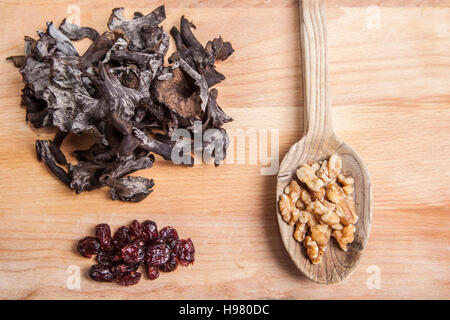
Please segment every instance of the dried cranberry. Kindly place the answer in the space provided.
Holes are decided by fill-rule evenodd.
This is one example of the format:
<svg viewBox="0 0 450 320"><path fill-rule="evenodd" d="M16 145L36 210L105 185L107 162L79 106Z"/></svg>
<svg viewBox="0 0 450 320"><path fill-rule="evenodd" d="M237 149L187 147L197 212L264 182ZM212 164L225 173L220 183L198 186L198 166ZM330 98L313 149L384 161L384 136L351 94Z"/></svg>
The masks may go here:
<svg viewBox="0 0 450 320"><path fill-rule="evenodd" d="M108 224L98 224L95 229L95 233L98 240L100 244L101 249L103 250L107 250L111 248L112 247L111 240L111 232L110 228Z"/></svg>
<svg viewBox="0 0 450 320"><path fill-rule="evenodd" d="M179 238L177 231L173 228L169 226L167 226L160 230L157 241L158 240L159 243L165 243L173 250L176 246L178 242Z"/></svg>
<svg viewBox="0 0 450 320"><path fill-rule="evenodd" d="M122 226L116 231L113 238L113 242L114 248L119 249L120 249L125 245L131 242L131 237L128 229L124 226Z"/></svg>
<svg viewBox="0 0 450 320"><path fill-rule="evenodd" d="M93 254L98 254L100 250L100 245L96 237L89 236L79 240L77 247L78 252L85 257L91 258Z"/></svg>
<svg viewBox="0 0 450 320"><path fill-rule="evenodd" d="M90 277L94 280L96 281L103 282L110 282L114 280L114 276L109 267L104 265L100 265L98 264L92 266L89 272Z"/></svg>
<svg viewBox="0 0 450 320"><path fill-rule="evenodd" d="M143 238L136 238L134 239L133 239L131 243L135 244L141 247L145 247L145 242L141 239Z"/></svg>
<svg viewBox="0 0 450 320"><path fill-rule="evenodd" d="M158 244L156 245L150 246L147 250L146 264L149 266L159 266L165 263L169 260L171 251L169 247L165 244Z"/></svg>
<svg viewBox="0 0 450 320"><path fill-rule="evenodd" d="M119 264L123 262L122 258L121 251L114 251L114 253L111 258L113 264Z"/></svg>
<svg viewBox="0 0 450 320"><path fill-rule="evenodd" d="M138 266L136 265L120 264L113 267L112 268L112 273L117 277L119 277L129 273L138 269Z"/></svg>
<svg viewBox="0 0 450 320"><path fill-rule="evenodd" d="M142 239L147 243L149 243L158 237L158 232L156 223L152 221L148 220L147 220L142 223L141 227L141 231Z"/></svg>
<svg viewBox="0 0 450 320"><path fill-rule="evenodd" d="M154 280L159 277L160 274L159 271L158 267L148 266L146 266L147 276L150 280Z"/></svg>
<svg viewBox="0 0 450 320"><path fill-rule="evenodd" d="M195 248L193 243L191 239L189 237L187 240L181 239L178 243L176 247L176 254L178 258L180 263L185 266L187 266L190 264L194 263L195 259Z"/></svg>
<svg viewBox="0 0 450 320"><path fill-rule="evenodd" d="M101 251L96 257L96 261L100 264L105 265L109 265L111 266L119 264L123 262L122 258L121 253L120 251L113 250L110 250L106 251Z"/></svg>
<svg viewBox="0 0 450 320"><path fill-rule="evenodd" d="M130 285L134 285L138 283L141 277L141 273L134 271L132 271L132 272L124 274L118 277L118 282L122 285L128 286Z"/></svg>
<svg viewBox="0 0 450 320"><path fill-rule="evenodd" d="M177 258L175 253L173 252L172 252L168 261L164 264L160 266L159 265L159 270L161 270L163 272L171 272L176 270L178 266Z"/></svg>
<svg viewBox="0 0 450 320"><path fill-rule="evenodd" d="M97 260L98 264L108 266L112 265L112 257L114 254L114 253L107 251L101 251L96 257L96 262Z"/></svg>
<svg viewBox="0 0 450 320"><path fill-rule="evenodd" d="M143 261L145 254L145 252L142 247L134 243L129 243L122 248L121 251L123 261L128 264L139 264Z"/></svg>
<svg viewBox="0 0 450 320"><path fill-rule="evenodd" d="M141 226L138 220L137 221L136 219L132 221L129 228L131 236L134 237L138 238L141 237Z"/></svg>

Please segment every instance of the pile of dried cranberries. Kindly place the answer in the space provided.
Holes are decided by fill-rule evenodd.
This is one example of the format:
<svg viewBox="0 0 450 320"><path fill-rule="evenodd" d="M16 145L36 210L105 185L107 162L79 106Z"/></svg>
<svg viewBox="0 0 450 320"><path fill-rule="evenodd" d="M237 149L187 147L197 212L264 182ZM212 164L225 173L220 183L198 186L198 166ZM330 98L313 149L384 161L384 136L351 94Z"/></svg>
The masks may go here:
<svg viewBox="0 0 450 320"><path fill-rule="evenodd" d="M155 222L148 220L141 223L134 219L129 227L121 226L111 238L111 230L108 224L100 224L95 227L95 236L89 236L82 239L78 242L77 250L82 256L90 258L95 254L97 263L90 268L89 275L93 280L103 282L117 281L120 285L133 285L138 283L141 277L141 273L137 271L142 263L150 281L158 278L160 272L170 272L177 269L178 264L185 266L194 263L195 249L191 239L180 239L176 230L170 226L162 228L159 233Z"/></svg>

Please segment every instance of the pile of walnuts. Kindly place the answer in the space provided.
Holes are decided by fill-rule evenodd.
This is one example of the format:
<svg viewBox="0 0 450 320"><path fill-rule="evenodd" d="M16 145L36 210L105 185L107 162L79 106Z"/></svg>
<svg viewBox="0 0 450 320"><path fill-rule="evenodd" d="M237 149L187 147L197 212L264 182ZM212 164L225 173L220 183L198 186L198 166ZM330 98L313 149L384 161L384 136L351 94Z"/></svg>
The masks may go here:
<svg viewBox="0 0 450 320"><path fill-rule="evenodd" d="M341 173L342 163L341 158L334 154L327 160L317 162L310 165L306 164L301 165L296 173L301 184L294 180L286 187L279 201L279 210L284 221L295 226L293 237L299 242L303 242L310 260L314 264L320 264L331 237L335 238L342 250L347 251L347 245L353 242L356 229L355 224L358 219L352 194L354 190L354 181L353 177Z"/></svg>

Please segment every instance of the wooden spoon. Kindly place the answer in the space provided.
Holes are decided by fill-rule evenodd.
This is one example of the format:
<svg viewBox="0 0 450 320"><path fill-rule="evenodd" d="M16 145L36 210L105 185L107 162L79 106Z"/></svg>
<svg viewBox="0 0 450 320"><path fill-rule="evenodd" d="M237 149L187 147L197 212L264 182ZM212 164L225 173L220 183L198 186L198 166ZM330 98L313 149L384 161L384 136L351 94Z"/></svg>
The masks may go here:
<svg viewBox="0 0 450 320"><path fill-rule="evenodd" d="M356 152L335 135L332 125L330 99L328 89L328 75L325 8L324 0L304 0L299 2L303 77L304 111L304 122L305 134L303 138L291 147L281 163L278 175L277 190L277 214L280 231L285 247L296 266L309 278L320 283L335 283L341 281L352 273L360 259L361 254L367 243L371 227L372 211L372 192L369 174L363 162ZM358 218L355 236L353 243L349 245L347 252L341 250L335 240L331 239L321 264L313 265L307 256L303 244L296 241L293 237L294 226L288 225L281 217L278 207L278 201L288 183L295 178L296 171L301 164L326 159L334 153L338 154L342 160L343 171L353 177L355 181L355 189L354 196Z"/></svg>

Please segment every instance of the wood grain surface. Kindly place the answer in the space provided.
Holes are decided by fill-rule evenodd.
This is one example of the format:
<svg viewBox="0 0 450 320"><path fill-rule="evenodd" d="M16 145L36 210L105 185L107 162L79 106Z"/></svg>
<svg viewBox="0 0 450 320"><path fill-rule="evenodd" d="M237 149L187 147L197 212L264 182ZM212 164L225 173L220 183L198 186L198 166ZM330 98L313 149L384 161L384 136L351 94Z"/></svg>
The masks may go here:
<svg viewBox="0 0 450 320"><path fill-rule="evenodd" d="M52 130L33 130L24 120L26 111L19 107L22 84L18 70L3 60L8 56L22 53L24 35L32 36L50 20L58 23L68 15L68 6L77 5L81 10L81 23L104 31L112 6L110 1L0 0L2 12L0 46L0 140L0 299L74 299L247 298L291 299L450 298L450 208L450 52L450 1L363 0L327 1L328 49L331 100L335 133L356 150L368 167L373 185L373 221L370 239L358 266L350 278L338 284L326 286L315 283L302 276L286 253L279 234L275 212L276 175L261 175L262 164L252 164L250 158L243 164L228 164L215 168L209 165L182 168L160 160L142 175L156 179L156 189L146 200L137 204L111 202L105 190L75 195L50 175L34 155L34 139L51 137ZM279 133L279 155L281 159L292 144L299 140L303 131L303 102L298 9L296 1L281 0L147 1L114 1L114 6L125 6L130 17L134 9L147 13L164 2L168 17L164 24L166 29L177 23L182 13L195 22L199 39L204 43L219 34L233 43L237 52L228 60L217 65L228 78L219 85L219 103L235 121L225 126L232 133L242 130L277 129ZM160 226L174 225L182 237L193 237L197 251L195 265L160 277L157 281L142 280L136 287L123 287L113 284L98 284L86 278L85 273L93 262L76 254L73 250L77 240L92 232L95 224L106 221L115 228L130 222L133 218L156 220ZM71 265L81 268L81 288L74 291L66 287ZM89 142L70 137L63 145L67 153ZM81 51L89 42L76 44Z"/></svg>

